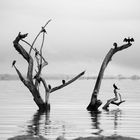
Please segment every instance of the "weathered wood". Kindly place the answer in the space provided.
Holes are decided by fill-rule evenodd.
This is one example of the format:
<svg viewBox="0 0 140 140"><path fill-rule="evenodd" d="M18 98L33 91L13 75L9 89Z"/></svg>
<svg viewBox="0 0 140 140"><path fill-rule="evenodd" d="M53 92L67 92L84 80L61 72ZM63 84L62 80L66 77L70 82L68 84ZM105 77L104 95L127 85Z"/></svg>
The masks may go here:
<svg viewBox="0 0 140 140"><path fill-rule="evenodd" d="M13 43L15 48L23 57L28 63L28 70L26 79L24 78L20 72L16 67L14 64L14 66L18 75L20 79L28 89L29 89L33 96L33 98L35 102L39 108L40 109L45 108L45 103L44 103L42 98L41 97L39 92L33 82L33 76L32 78L33 68L33 60L31 56L32 55L29 55L25 49L19 44L19 41L27 36L27 34L21 35L20 32L16 38Z"/></svg>
<svg viewBox="0 0 140 140"><path fill-rule="evenodd" d="M51 89L50 92L51 93L64 87L70 84L79 78L83 75L84 75L85 71L82 72L70 80L66 82L66 83L58 86Z"/></svg>
<svg viewBox="0 0 140 140"><path fill-rule="evenodd" d="M33 42L33 43L31 46L27 41L23 41L30 46L30 50L29 53L24 49L22 45L19 44L20 41L27 37L28 34L23 34L19 33L15 40L13 42L14 47L24 59L28 62L28 65L27 76L25 77L24 78L18 69L15 64L17 62L14 60L12 65L13 65L20 79L24 85L28 88L32 95L35 103L36 103L40 111L45 111L50 109L50 103L49 101L50 93L62 88L70 84L76 80L80 77L85 73L85 71L79 74L75 77L70 80L64 84L53 88L54 89L49 89L47 84L45 80L41 75L42 69L48 64L46 60L44 58L42 54L43 44L44 46L45 34L46 32L44 28L50 21L48 21L39 33ZM38 37L41 33L43 33L43 37L42 42L40 47L40 51L37 51L37 49L34 49L33 46ZM41 83L43 84L45 91L45 100L44 102L40 95L39 87ZM34 60L32 56L31 55L31 51L34 50L35 52L35 58L37 65L36 73L33 77L34 64Z"/></svg>
<svg viewBox="0 0 140 140"><path fill-rule="evenodd" d="M89 105L87 106L87 110L91 111L94 110L98 110L98 107L102 104L100 100L97 99L97 97L99 93L99 91L101 84L105 69L110 61L111 61L113 55L119 51L126 49L132 45L130 42L128 43L123 45L119 47L116 47L116 46L113 48L111 48L105 57L102 64L97 78L94 89L92 93L91 99Z"/></svg>
<svg viewBox="0 0 140 140"><path fill-rule="evenodd" d="M114 91L115 97L108 100L107 99L107 103L103 106L103 109L107 110L110 104L113 104L118 106L122 103L126 101L124 100L122 100L121 95L121 94L117 92L117 89L114 89ZM118 96L119 94L119 98ZM120 98L120 102L119 100ZM118 102L117 103L117 101L118 101Z"/></svg>

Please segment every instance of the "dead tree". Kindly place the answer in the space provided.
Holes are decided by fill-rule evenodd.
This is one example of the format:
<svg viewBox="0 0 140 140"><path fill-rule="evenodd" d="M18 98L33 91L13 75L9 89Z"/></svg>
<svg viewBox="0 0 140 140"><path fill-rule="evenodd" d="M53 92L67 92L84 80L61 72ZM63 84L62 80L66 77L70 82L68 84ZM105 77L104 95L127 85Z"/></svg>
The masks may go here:
<svg viewBox="0 0 140 140"><path fill-rule="evenodd" d="M15 69L20 79L24 85L28 88L31 93L33 97L34 101L40 110L44 111L50 109L50 105L49 101L50 93L51 93L66 86L70 84L76 80L80 77L86 72L84 71L82 72L70 80L58 86L51 89L49 87L44 78L41 74L42 70L48 63L46 60L43 56L42 51L44 43L46 32L45 28L47 25L51 20L49 20L41 30L35 38L32 44L24 40L27 36L29 34L23 34L19 33L15 40L13 42L14 47L19 54L27 61L28 65L27 73L26 77L23 76L15 64L16 63L15 59L13 62L13 66ZM35 47L34 49L34 45L36 41L41 34L43 34L42 42L40 48L40 50L37 50ZM45 91L45 102L43 99L40 94L40 88L39 90L40 85L41 83L44 87ZM29 52L20 44L20 40L21 41L27 44L30 48ZM35 57L31 56L33 55L32 51L34 51L34 53ZM34 65L35 61L37 65L36 66ZM34 69L36 73L34 75Z"/></svg>
<svg viewBox="0 0 140 140"><path fill-rule="evenodd" d="M111 48L105 57L102 63L98 76L96 81L95 86L93 90L90 102L88 106L87 105L87 110L91 111L95 111L98 110L99 107L102 103L97 97L99 93L99 91L101 84L105 69L110 61L111 61L113 55L118 52L123 50L126 49L132 45L131 42L133 41L127 41L127 44L125 44L121 46L117 46L117 43L115 43L113 44L114 48ZM126 42L125 39L124 42Z"/></svg>

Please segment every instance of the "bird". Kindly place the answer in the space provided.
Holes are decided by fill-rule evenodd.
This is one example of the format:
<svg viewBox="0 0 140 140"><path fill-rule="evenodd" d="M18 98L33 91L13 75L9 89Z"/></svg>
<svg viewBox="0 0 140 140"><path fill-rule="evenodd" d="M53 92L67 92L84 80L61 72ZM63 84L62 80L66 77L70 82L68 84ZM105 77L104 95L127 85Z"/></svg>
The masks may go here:
<svg viewBox="0 0 140 140"><path fill-rule="evenodd" d="M49 90L51 90L51 85L48 85Z"/></svg>
<svg viewBox="0 0 140 140"><path fill-rule="evenodd" d="M35 55L36 57L39 53L37 49L35 47Z"/></svg>
<svg viewBox="0 0 140 140"><path fill-rule="evenodd" d="M115 84L114 82L113 86L114 88L119 90L119 89Z"/></svg>
<svg viewBox="0 0 140 140"><path fill-rule="evenodd" d="M117 48L117 44L118 43L114 42L113 45L115 48L116 49Z"/></svg>
<svg viewBox="0 0 140 140"><path fill-rule="evenodd" d="M134 42L134 39L129 37L128 38L124 38L123 42L129 42L127 43Z"/></svg>
<svg viewBox="0 0 140 140"><path fill-rule="evenodd" d="M62 80L62 84L64 85L65 84L65 80Z"/></svg>
<svg viewBox="0 0 140 140"><path fill-rule="evenodd" d="M15 59L12 64L12 67L15 65L16 61Z"/></svg>
<svg viewBox="0 0 140 140"><path fill-rule="evenodd" d="M42 32L47 33L44 27L40 27L42 28L41 31Z"/></svg>

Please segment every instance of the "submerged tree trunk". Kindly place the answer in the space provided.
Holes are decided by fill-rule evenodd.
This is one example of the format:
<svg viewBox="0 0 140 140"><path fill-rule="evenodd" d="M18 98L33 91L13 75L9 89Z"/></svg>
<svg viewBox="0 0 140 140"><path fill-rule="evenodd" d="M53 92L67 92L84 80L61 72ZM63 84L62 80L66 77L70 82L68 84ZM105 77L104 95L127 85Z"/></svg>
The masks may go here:
<svg viewBox="0 0 140 140"><path fill-rule="evenodd" d="M23 34L19 33L15 40L13 42L14 47L21 56L26 60L28 64L28 68L26 77L23 77L23 76L16 66L15 64L16 62L14 59L13 64L13 65L20 79L24 85L28 88L31 93L33 97L34 102L35 102L41 112L42 111L48 110L50 109L50 105L49 101L50 93L51 93L64 87L70 84L76 80L80 77L86 72L84 71L82 72L70 80L64 83L61 84L63 85L60 85L51 89L50 90L45 80L41 75L41 72L44 67L48 64L46 60L45 59L42 54L42 50L44 42L46 30L43 28L51 21L49 20L46 24L41 30L33 42L31 46L27 41L23 40L23 39L27 37L28 34ZM43 37L41 46L39 51L35 48L33 48L33 46L38 37L41 33L43 33ZM40 91L39 88L40 84L42 84L45 90L45 102L40 95ZM22 41L31 47L29 53L18 43L21 41ZM32 54L31 51L34 50L35 52L35 61L33 58L31 54ZM37 66L37 68L34 68L34 61L36 62ZM35 75L33 75L33 70L37 71Z"/></svg>
<svg viewBox="0 0 140 140"><path fill-rule="evenodd" d="M91 111L95 111L99 109L98 108L102 103L101 101L97 99L97 97L99 93L99 91L101 84L105 69L110 61L111 61L112 57L116 52L126 49L132 45L129 41L128 43L123 45L119 47L111 48L110 50L105 57L102 64L97 78L94 89L92 93L91 99L89 105L87 106L87 110Z"/></svg>

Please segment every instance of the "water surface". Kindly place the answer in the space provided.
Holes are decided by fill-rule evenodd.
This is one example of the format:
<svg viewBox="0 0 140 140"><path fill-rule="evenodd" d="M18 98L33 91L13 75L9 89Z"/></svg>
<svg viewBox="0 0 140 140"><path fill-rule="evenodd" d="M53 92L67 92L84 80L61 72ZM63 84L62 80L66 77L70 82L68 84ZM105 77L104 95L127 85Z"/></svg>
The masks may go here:
<svg viewBox="0 0 140 140"><path fill-rule="evenodd" d="M105 135L105 136L112 135L116 135L129 136L137 138L140 138L140 80L103 80L100 92L99 97L103 102L103 105L106 101L106 100L113 97L113 89L112 84L115 82L120 88L121 97L127 101L118 107L114 105L110 105L109 111L102 110L101 106L98 113L90 112L87 111L86 108L90 100L91 94L94 86L95 80L79 80L66 87L51 94L50 100L51 104L51 111L47 113L40 114L37 110L38 109L34 102L30 93L23 84L19 81L0 81L0 90L1 88L0 97L0 140L6 140L7 138L19 135L26 135L28 134L38 136L36 135L41 135L45 137L50 139L54 139L59 136L63 136L68 139L76 138L80 136L84 137L88 136L92 136ZM61 84L61 81L57 80L46 81L53 86ZM42 89L42 96L45 96Z"/></svg>

